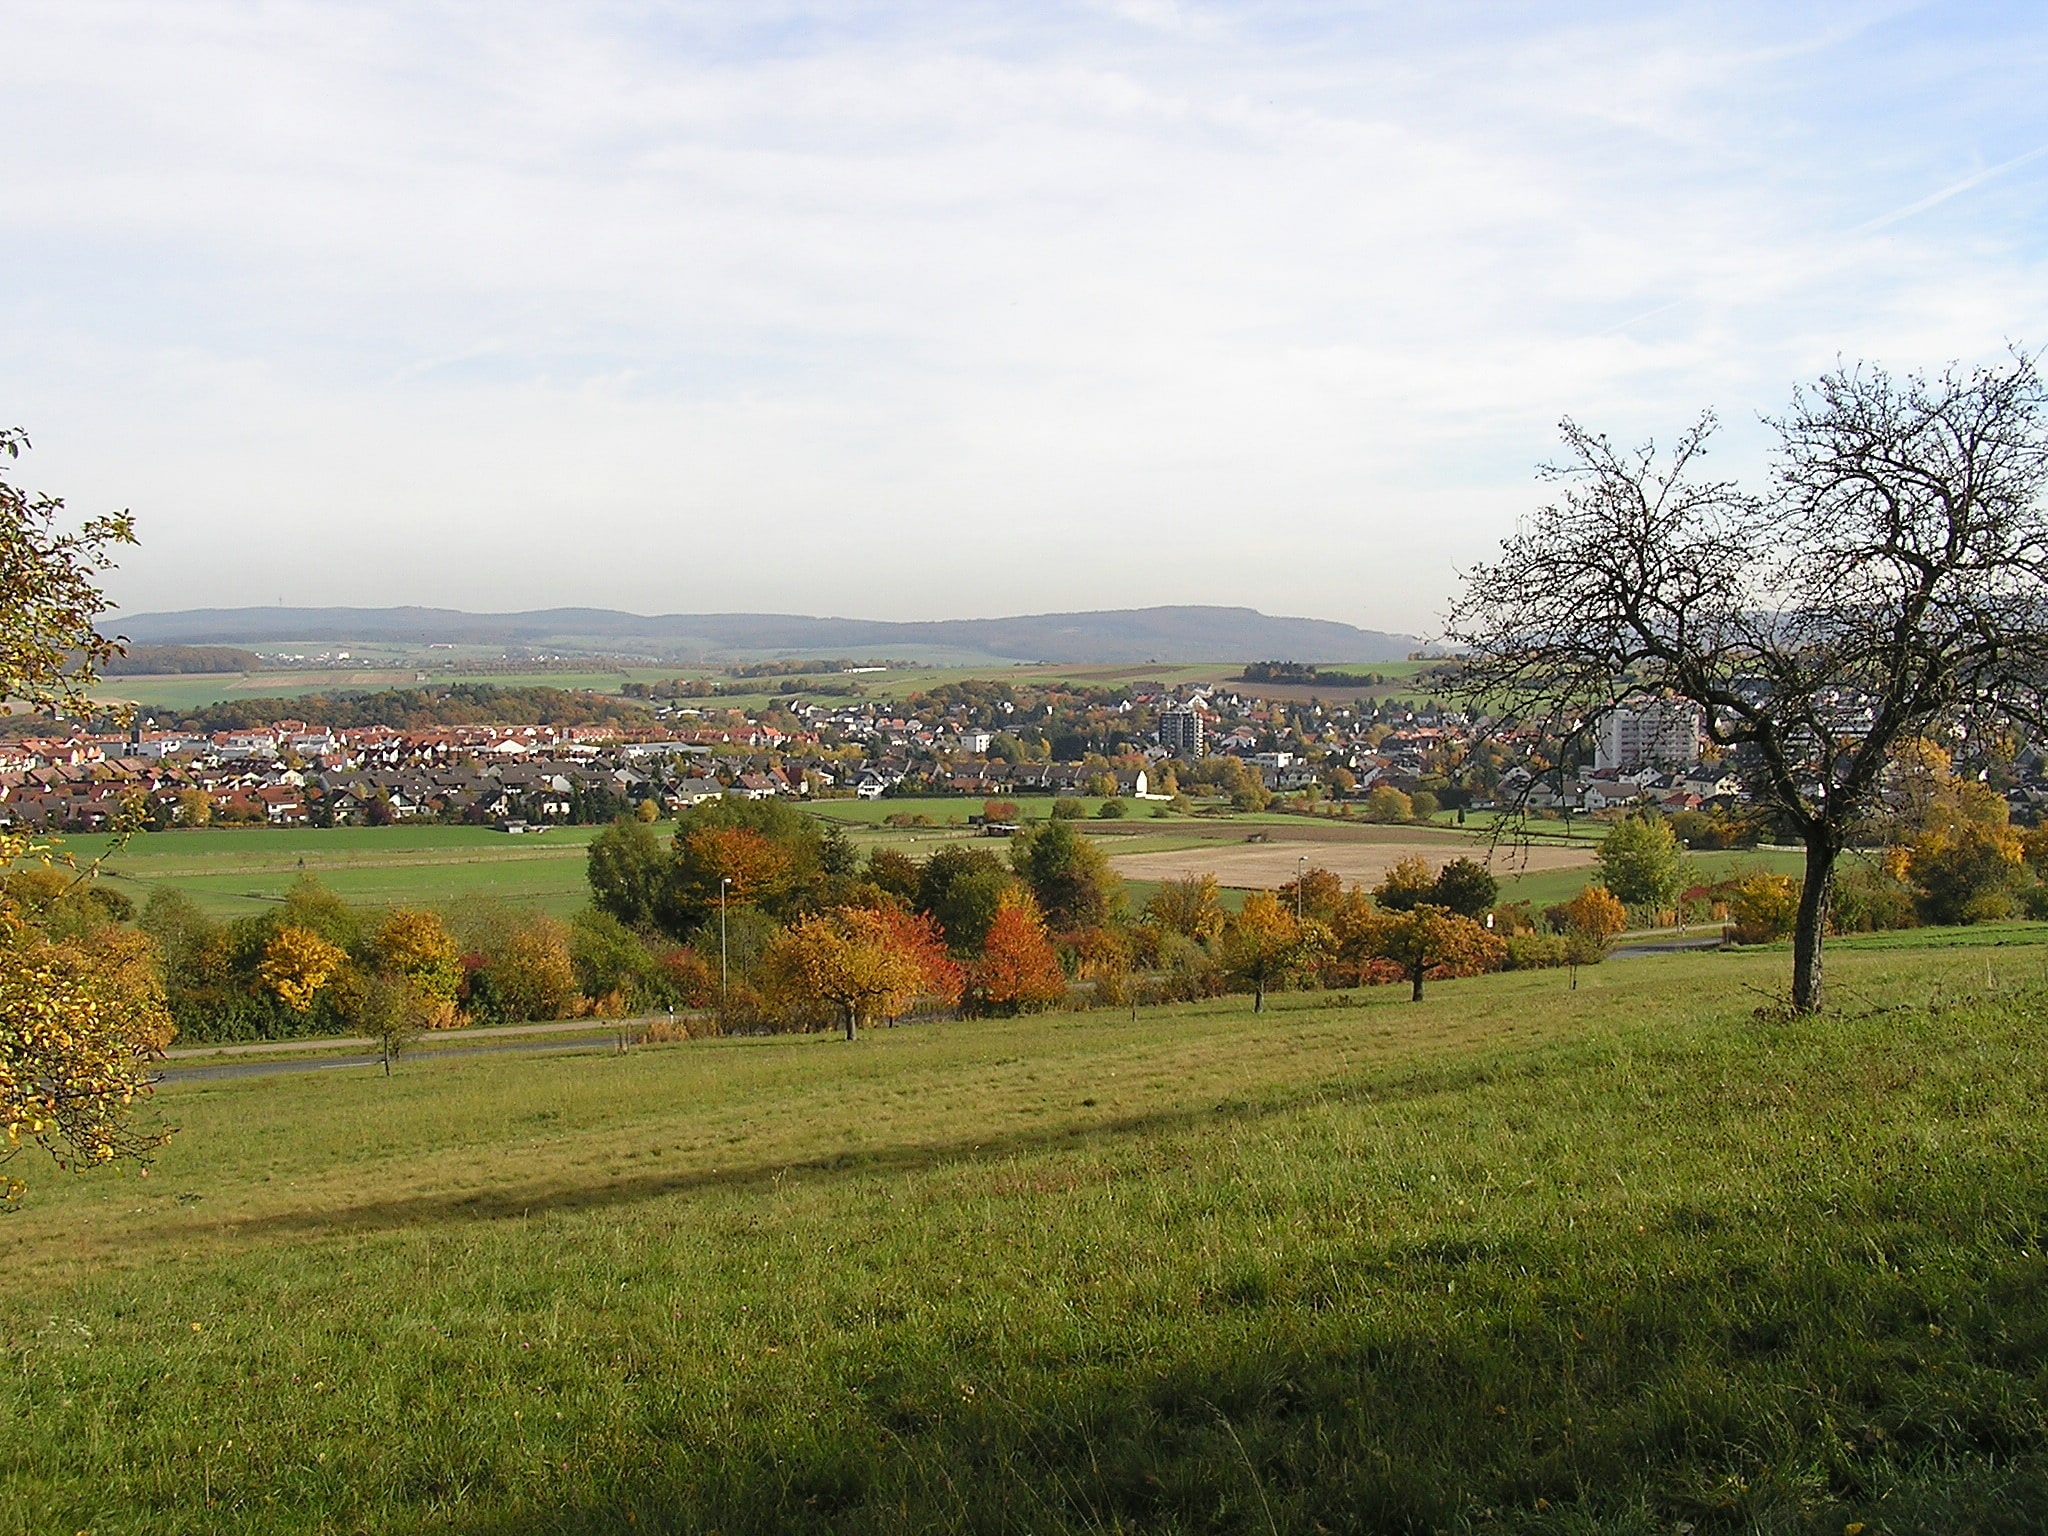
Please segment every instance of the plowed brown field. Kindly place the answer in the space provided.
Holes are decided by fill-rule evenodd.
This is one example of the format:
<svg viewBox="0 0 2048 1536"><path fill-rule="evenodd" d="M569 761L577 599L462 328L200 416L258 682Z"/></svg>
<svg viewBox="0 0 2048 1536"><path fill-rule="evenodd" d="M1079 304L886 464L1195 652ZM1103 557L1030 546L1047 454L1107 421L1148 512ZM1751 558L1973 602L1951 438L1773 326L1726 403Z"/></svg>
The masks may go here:
<svg viewBox="0 0 2048 1536"><path fill-rule="evenodd" d="M1189 849L1116 855L1110 859L1113 869L1130 880L1161 881L1193 874L1212 873L1222 886L1245 889L1271 889L1294 878L1298 859L1306 852L1311 866L1330 870L1349 884L1376 885L1397 860L1413 856L1424 858L1434 869L1462 854L1488 864L1497 878L1592 864L1593 846L1536 845L1525 848L1504 846L1491 851L1484 842L1453 843L1443 839L1409 841L1318 842L1311 851L1298 841L1255 844L1236 843Z"/></svg>

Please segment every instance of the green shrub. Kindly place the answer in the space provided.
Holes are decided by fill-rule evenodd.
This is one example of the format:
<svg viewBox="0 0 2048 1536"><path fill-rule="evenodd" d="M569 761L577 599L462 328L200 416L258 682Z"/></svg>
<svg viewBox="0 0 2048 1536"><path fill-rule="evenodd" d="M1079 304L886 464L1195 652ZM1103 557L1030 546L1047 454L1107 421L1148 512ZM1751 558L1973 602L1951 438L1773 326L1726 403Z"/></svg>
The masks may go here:
<svg viewBox="0 0 2048 1536"><path fill-rule="evenodd" d="M1796 924L1801 895L1802 883L1790 876L1759 873L1743 880L1735 889L1730 904L1737 941L1744 943L1766 943L1791 934Z"/></svg>
<svg viewBox="0 0 2048 1536"><path fill-rule="evenodd" d="M1879 865L1864 858L1852 857L1837 868L1830 904L1830 927L1837 933L1872 932L1908 928L1918 925L1913 889Z"/></svg>
<svg viewBox="0 0 2048 1536"><path fill-rule="evenodd" d="M1528 933L1507 937L1507 969L1524 970L1562 967L1568 962L1567 941L1563 935Z"/></svg>

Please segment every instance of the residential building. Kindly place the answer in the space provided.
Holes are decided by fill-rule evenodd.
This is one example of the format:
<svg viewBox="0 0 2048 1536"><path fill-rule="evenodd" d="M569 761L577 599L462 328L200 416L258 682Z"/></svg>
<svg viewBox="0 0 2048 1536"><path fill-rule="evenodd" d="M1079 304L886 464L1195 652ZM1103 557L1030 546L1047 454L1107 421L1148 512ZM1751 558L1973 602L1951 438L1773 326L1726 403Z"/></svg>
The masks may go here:
<svg viewBox="0 0 2048 1536"><path fill-rule="evenodd" d="M1648 766L1683 769L1697 765L1701 757L1700 735L1703 715L1699 707L1687 700L1642 700L1616 707L1601 718L1594 770L1600 773L1626 772Z"/></svg>
<svg viewBox="0 0 2048 1536"><path fill-rule="evenodd" d="M1205 755L1204 722L1201 710L1195 704L1169 705L1161 710L1159 718L1159 743L1176 756L1196 761Z"/></svg>

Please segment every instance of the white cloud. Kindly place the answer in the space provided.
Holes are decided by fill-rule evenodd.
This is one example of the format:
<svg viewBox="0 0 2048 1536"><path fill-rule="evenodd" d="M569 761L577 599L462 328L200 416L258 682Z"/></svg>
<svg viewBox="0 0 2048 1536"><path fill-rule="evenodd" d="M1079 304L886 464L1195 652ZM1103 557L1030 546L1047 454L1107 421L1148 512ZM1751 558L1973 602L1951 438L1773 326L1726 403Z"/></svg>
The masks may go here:
<svg viewBox="0 0 2048 1536"><path fill-rule="evenodd" d="M1556 26L1541 7L1304 9L1132 3L1062 8L353 7L77 1L21 8L0 65L7 204L0 277L16 300L0 365L0 409L39 439L26 474L84 506L131 505L147 540L114 587L129 608L263 601L824 611L914 617L1169 601L1242 602L1390 627L1427 628L1454 579L1536 496L1528 473L1563 411L1626 433L1675 430L1708 403L1730 417L1735 458L1755 450L1748 418L1839 354L1930 364L2040 332L2047 281L2031 101L2045 33L2025 17L1980 30L1895 6L1615 9Z"/></svg>

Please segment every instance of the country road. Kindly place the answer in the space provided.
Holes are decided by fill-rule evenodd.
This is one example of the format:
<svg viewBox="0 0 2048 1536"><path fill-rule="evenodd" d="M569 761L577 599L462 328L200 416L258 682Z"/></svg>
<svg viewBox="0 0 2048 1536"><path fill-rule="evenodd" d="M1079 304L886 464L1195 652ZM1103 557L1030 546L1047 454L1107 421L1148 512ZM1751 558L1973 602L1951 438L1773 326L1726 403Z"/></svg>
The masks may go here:
<svg viewBox="0 0 2048 1536"><path fill-rule="evenodd" d="M228 1080L250 1077L361 1068L382 1069L382 1056L377 1054L311 1057L302 1055L167 1068L154 1077L159 1084ZM538 1051L576 1052L613 1051L618 1048L614 1035L570 1039L539 1037L479 1044L416 1047L401 1057L401 1063L424 1057L440 1058L477 1056Z"/></svg>

